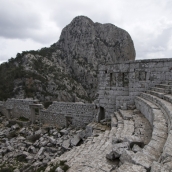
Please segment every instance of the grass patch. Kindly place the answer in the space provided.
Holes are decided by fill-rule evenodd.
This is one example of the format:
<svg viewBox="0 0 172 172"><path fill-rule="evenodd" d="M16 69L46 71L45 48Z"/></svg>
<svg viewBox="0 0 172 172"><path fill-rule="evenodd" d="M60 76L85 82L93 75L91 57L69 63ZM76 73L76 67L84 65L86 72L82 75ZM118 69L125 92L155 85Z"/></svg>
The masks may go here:
<svg viewBox="0 0 172 172"><path fill-rule="evenodd" d="M27 156L23 154L21 155L19 155L16 157L16 161L21 162L26 162L27 164L27 159L26 158Z"/></svg>
<svg viewBox="0 0 172 172"><path fill-rule="evenodd" d="M11 127L11 126L16 124L16 121L12 120L10 120L8 124L7 123L6 127Z"/></svg>
<svg viewBox="0 0 172 172"><path fill-rule="evenodd" d="M58 167L59 167L65 172L69 169L69 166L65 164L67 162L65 161L60 161L59 164L54 165L50 170L49 172L55 172Z"/></svg>
<svg viewBox="0 0 172 172"><path fill-rule="evenodd" d="M66 172L70 167L68 165L64 164L65 165L61 167L64 172Z"/></svg>
<svg viewBox="0 0 172 172"><path fill-rule="evenodd" d="M22 116L18 118L18 120L23 121L29 121L29 119Z"/></svg>
<svg viewBox="0 0 172 172"><path fill-rule="evenodd" d="M40 167L33 172L40 172L45 171L46 167L47 166L44 166Z"/></svg>
<svg viewBox="0 0 172 172"><path fill-rule="evenodd" d="M7 137L7 138L11 139L12 138L17 137L17 133L14 131L13 131L9 133Z"/></svg>
<svg viewBox="0 0 172 172"><path fill-rule="evenodd" d="M1 111L0 113L0 117L4 116L4 115Z"/></svg>
<svg viewBox="0 0 172 172"><path fill-rule="evenodd" d="M14 168L10 165L9 164L7 168L6 165L7 164L3 164L1 165L0 166L0 172L13 172L14 170Z"/></svg>
<svg viewBox="0 0 172 172"><path fill-rule="evenodd" d="M36 135L29 136L28 139L29 141L33 143L40 138L40 134L36 134Z"/></svg>

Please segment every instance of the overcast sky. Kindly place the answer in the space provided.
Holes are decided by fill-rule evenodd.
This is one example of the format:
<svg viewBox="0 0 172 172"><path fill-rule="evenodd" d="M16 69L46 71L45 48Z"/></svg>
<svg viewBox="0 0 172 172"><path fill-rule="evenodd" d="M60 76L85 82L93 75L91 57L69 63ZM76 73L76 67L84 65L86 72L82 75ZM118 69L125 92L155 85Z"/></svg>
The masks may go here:
<svg viewBox="0 0 172 172"><path fill-rule="evenodd" d="M172 58L172 0L98 0L0 0L0 63L6 61L12 57L15 57L18 52L20 53L27 50L36 50L44 47L48 47L52 44L58 41L61 31L66 25L70 23L73 18L79 15L83 15L88 17L94 21L92 22L107 23L111 23L129 32L134 42L136 53L136 59L161 58Z"/></svg>

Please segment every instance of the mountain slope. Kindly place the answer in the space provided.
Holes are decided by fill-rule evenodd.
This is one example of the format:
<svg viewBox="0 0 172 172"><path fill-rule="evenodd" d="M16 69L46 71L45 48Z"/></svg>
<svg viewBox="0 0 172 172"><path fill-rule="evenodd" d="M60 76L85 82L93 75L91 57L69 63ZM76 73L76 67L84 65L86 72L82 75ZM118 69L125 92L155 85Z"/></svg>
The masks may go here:
<svg viewBox="0 0 172 172"><path fill-rule="evenodd" d="M0 66L0 74L1 78L0 85L0 99L3 100L9 97L23 98L30 97L36 98L44 102L57 100L58 101L91 101L95 99L97 84L97 74L98 64L103 63L109 63L120 62L128 60L135 60L135 51L132 39L127 32L111 24L105 24L95 23L89 18L82 16L78 16L72 20L72 22L63 29L59 41L48 48L43 48L37 51L26 51L21 53L18 53L15 59L10 59L9 62L5 63Z"/></svg>

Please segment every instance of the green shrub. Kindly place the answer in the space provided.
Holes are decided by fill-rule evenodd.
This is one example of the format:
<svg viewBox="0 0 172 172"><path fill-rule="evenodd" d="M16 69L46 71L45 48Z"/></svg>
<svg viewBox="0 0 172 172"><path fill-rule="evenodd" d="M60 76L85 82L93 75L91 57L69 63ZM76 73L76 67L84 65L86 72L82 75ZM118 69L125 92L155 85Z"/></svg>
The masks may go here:
<svg viewBox="0 0 172 172"><path fill-rule="evenodd" d="M69 166L65 164L63 164L65 165L61 167L64 172L66 172L69 168Z"/></svg>
<svg viewBox="0 0 172 172"><path fill-rule="evenodd" d="M9 133L7 137L10 139L16 137L17 137L17 135L15 131L13 131Z"/></svg>
<svg viewBox="0 0 172 172"><path fill-rule="evenodd" d="M29 136L28 139L29 141L33 143L40 138L40 134L36 134L36 135Z"/></svg>
<svg viewBox="0 0 172 172"><path fill-rule="evenodd" d="M0 169L0 172L13 172L13 169L8 167Z"/></svg>
<svg viewBox="0 0 172 172"><path fill-rule="evenodd" d="M17 161L22 162L27 162L26 156L27 158L27 156L23 154L19 155L16 157L16 159Z"/></svg>
<svg viewBox="0 0 172 172"><path fill-rule="evenodd" d="M18 120L23 121L29 121L29 119L22 116L18 118Z"/></svg>

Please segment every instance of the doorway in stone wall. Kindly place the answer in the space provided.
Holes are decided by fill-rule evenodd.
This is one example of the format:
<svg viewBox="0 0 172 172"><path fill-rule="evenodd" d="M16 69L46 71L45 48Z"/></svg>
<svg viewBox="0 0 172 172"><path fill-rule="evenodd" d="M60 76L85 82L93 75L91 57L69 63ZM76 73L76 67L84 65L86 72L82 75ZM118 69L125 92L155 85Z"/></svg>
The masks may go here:
<svg viewBox="0 0 172 172"><path fill-rule="evenodd" d="M66 127L68 127L72 125L72 117L68 116L66 116Z"/></svg>
<svg viewBox="0 0 172 172"><path fill-rule="evenodd" d="M99 122L104 119L105 119L105 109L102 107L100 107L98 117L98 122Z"/></svg>

